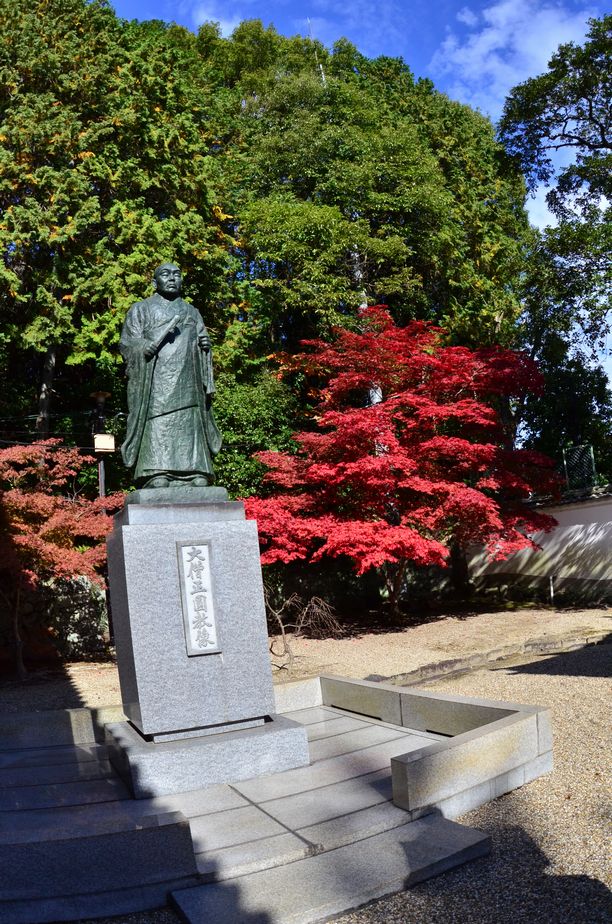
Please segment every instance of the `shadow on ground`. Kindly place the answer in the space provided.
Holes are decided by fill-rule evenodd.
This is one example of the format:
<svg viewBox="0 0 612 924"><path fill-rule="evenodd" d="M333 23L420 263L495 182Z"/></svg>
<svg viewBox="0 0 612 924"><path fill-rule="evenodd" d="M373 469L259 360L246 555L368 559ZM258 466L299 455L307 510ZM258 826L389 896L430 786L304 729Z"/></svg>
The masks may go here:
<svg viewBox="0 0 612 924"><path fill-rule="evenodd" d="M558 676L607 677L612 676L612 632L595 646L591 645L572 651L560 653L552 656L543 657L531 662L504 668L512 674L553 675Z"/></svg>

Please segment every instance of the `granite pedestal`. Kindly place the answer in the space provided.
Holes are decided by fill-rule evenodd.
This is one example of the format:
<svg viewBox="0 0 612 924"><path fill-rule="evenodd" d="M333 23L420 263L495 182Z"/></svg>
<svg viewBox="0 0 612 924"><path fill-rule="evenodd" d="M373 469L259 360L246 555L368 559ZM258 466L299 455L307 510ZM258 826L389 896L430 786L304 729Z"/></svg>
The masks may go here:
<svg viewBox="0 0 612 924"><path fill-rule="evenodd" d="M222 489L182 489L138 492L115 518L114 530L108 541L108 560L112 615L124 713L129 721L106 726L110 758L137 798L183 791L305 765L309 761L306 735L302 727L275 714L256 523L245 519L243 504L226 501Z"/></svg>

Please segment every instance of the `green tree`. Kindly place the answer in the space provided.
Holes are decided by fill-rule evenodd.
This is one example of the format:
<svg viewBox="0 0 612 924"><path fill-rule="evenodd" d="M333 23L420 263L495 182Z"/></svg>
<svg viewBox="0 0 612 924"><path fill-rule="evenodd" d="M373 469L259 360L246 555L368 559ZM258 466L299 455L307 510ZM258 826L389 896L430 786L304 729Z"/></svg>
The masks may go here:
<svg viewBox="0 0 612 924"><path fill-rule="evenodd" d="M500 136L510 153L515 156L532 188L541 183L553 183L547 195L548 204L558 220L558 226L547 230L543 241L550 253L558 277L557 286L566 305L573 307L573 323L583 328L590 343L595 346L606 329L606 315L611 306L612 190L612 74L610 66L612 51L612 15L592 19L586 41L581 47L571 43L562 45L552 57L546 72L515 87L507 99L500 125ZM558 167L555 157L561 152L574 154L568 166Z"/></svg>
<svg viewBox="0 0 612 924"><path fill-rule="evenodd" d="M503 153L488 119L438 94L429 82L417 82L401 59L382 58L370 61L343 39L330 52L314 41L284 38L256 21L241 23L230 39L222 39L209 23L200 31L200 48L207 66L217 75L219 86L235 94L235 135L227 140L223 165L231 232L236 241L236 281L242 284L242 318L256 327L263 344L295 348L300 338L328 332L334 324L351 325L362 302L386 302L401 320L417 317L445 323L458 342L490 342L508 338L520 307L516 291L528 222L523 209L524 183Z"/></svg>
<svg viewBox="0 0 612 924"><path fill-rule="evenodd" d="M19 349L30 348L45 356L40 427L44 433L56 362L89 363L89 389L116 365L118 333L129 302L145 294L154 265L164 259L175 258L186 271L190 292L200 307L213 315L225 297L223 272L228 258L215 192L215 169L209 125L212 97L193 35L186 30L156 22L142 24L119 21L105 0L49 0L34 2L0 0L0 13L4 24L0 52L0 299L3 332Z"/></svg>

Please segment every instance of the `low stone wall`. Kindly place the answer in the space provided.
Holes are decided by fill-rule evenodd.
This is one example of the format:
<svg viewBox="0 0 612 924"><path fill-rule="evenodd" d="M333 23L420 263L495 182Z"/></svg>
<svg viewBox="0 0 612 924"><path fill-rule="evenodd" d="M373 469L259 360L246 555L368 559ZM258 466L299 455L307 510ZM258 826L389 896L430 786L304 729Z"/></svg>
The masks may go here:
<svg viewBox="0 0 612 924"><path fill-rule="evenodd" d="M420 691L377 682L323 676L317 679L277 688L277 708L282 712L284 699L292 710L322 704L353 712L395 725L445 737L420 749L391 759L394 804L410 812L412 819L439 810L446 818L452 818L525 784L552 769L552 735L549 710L543 707Z"/></svg>

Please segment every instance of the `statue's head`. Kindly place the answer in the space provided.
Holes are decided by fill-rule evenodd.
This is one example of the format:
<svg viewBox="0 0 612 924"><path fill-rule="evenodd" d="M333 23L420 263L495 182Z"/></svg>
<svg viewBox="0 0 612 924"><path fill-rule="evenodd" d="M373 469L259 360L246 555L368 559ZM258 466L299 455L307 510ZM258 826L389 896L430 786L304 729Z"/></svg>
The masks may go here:
<svg viewBox="0 0 612 924"><path fill-rule="evenodd" d="M182 279L180 268L172 263L163 263L155 269L153 279L153 288L163 296L168 299L172 299L180 295Z"/></svg>

